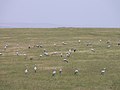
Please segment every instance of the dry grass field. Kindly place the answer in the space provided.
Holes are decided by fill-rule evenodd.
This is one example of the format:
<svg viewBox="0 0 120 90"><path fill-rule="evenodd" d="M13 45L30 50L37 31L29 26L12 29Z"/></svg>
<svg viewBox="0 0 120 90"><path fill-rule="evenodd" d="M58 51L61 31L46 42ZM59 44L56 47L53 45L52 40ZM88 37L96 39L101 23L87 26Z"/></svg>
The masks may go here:
<svg viewBox="0 0 120 90"><path fill-rule="evenodd" d="M0 90L120 90L120 45L117 44L120 43L120 29L93 29L85 28L81 29L77 28L57 28L51 29L47 28L41 29L34 29L30 28L32 29L0 29ZM101 70L106 67L105 73L101 76ZM35 73L33 68L36 63L37 68L37 72ZM55 68L56 70L56 75L52 77L52 73ZM80 71L75 75L74 76L74 72L77 68ZM59 70L61 67L63 71L61 75L59 74ZM44 51L45 49L48 54L48 56L44 55ZM28 72L26 75L24 71L27 67ZM71 53L69 57L66 57L67 53ZM68 59L68 63L64 61L64 59ZM61 52L63 56L61 58ZM30 49L28 48L29 46L30 44ZM73 51L76 50L75 52Z"/></svg>

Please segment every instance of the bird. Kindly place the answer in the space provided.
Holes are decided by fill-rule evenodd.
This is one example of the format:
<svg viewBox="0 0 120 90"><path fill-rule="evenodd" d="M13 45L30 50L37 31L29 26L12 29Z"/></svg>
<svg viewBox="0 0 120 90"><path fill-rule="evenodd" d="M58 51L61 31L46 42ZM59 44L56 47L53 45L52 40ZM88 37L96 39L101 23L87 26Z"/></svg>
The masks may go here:
<svg viewBox="0 0 120 90"><path fill-rule="evenodd" d="M95 49L91 48L91 51L94 52L95 52Z"/></svg>
<svg viewBox="0 0 120 90"><path fill-rule="evenodd" d="M68 43L62 42L63 45L66 45Z"/></svg>
<svg viewBox="0 0 120 90"><path fill-rule="evenodd" d="M6 50L7 46L6 47L5 45L4 50Z"/></svg>
<svg viewBox="0 0 120 90"><path fill-rule="evenodd" d="M78 43L82 42L80 41L82 40L78 40Z"/></svg>
<svg viewBox="0 0 120 90"><path fill-rule="evenodd" d="M44 52L45 57L46 56L48 56L50 55L46 52Z"/></svg>
<svg viewBox="0 0 120 90"><path fill-rule="evenodd" d="M26 75L28 73L28 69L26 67L25 72Z"/></svg>
<svg viewBox="0 0 120 90"><path fill-rule="evenodd" d="M103 68L101 71L101 75L104 75L105 71L106 73L106 68Z"/></svg>
<svg viewBox="0 0 120 90"><path fill-rule="evenodd" d="M39 56L42 57L42 55Z"/></svg>
<svg viewBox="0 0 120 90"><path fill-rule="evenodd" d="M35 63L34 70L36 74L36 72L37 68Z"/></svg>
<svg viewBox="0 0 120 90"><path fill-rule="evenodd" d="M67 52L66 57L70 57L70 53L68 53Z"/></svg>
<svg viewBox="0 0 120 90"><path fill-rule="evenodd" d="M63 57L63 54L61 52L60 56Z"/></svg>
<svg viewBox="0 0 120 90"><path fill-rule="evenodd" d="M40 45L40 48L44 47L42 46L44 45Z"/></svg>
<svg viewBox="0 0 120 90"><path fill-rule="evenodd" d="M52 75L53 76L57 75L56 74L56 70L57 69L53 70Z"/></svg>
<svg viewBox="0 0 120 90"><path fill-rule="evenodd" d="M0 53L1 56L3 54L1 53Z"/></svg>
<svg viewBox="0 0 120 90"><path fill-rule="evenodd" d="M107 48L110 48L111 46L112 45L108 45Z"/></svg>
<svg viewBox="0 0 120 90"><path fill-rule="evenodd" d="M75 52L76 52L76 49L72 50Z"/></svg>
<svg viewBox="0 0 120 90"><path fill-rule="evenodd" d="M32 47L29 45L28 48L29 49Z"/></svg>
<svg viewBox="0 0 120 90"><path fill-rule="evenodd" d="M47 52L47 50L45 49L42 51Z"/></svg>
<svg viewBox="0 0 120 90"><path fill-rule="evenodd" d="M56 46L56 44L54 43L55 48Z"/></svg>
<svg viewBox="0 0 120 90"><path fill-rule="evenodd" d="M62 69L60 67L59 72L60 76L62 73Z"/></svg>
<svg viewBox="0 0 120 90"><path fill-rule="evenodd" d="M16 55L19 56L19 52L17 50Z"/></svg>
<svg viewBox="0 0 120 90"><path fill-rule="evenodd" d="M68 63L68 60L66 59L62 60Z"/></svg>
<svg viewBox="0 0 120 90"><path fill-rule="evenodd" d="M79 72L77 68L74 72L75 75Z"/></svg>

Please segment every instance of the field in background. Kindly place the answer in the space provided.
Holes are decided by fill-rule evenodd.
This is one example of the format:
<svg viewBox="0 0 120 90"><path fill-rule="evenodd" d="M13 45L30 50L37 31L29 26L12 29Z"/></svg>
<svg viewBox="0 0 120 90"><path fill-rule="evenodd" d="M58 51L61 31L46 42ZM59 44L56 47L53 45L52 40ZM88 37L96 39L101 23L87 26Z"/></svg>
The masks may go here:
<svg viewBox="0 0 120 90"><path fill-rule="evenodd" d="M58 28L54 29L0 29L0 53L3 53L0 57L0 90L120 90L120 46L118 46L118 42L120 42L120 29L89 29L61 28ZM69 62L67 63L63 61L65 55L67 51L72 48L76 48L76 52L72 52L71 56L67 58ZM63 53L63 57L62 57L58 54L55 55L45 56L42 54L45 48L48 52L50 54L54 52ZM57 73L55 77L52 77L52 72L55 67L57 69ZM99 74L102 68L106 68L106 73L103 75ZM35 63L36 64L38 69L36 74L33 69ZM29 67L28 68L28 73L29 74L25 75L24 71L26 67L25 66ZM74 75L74 70L77 68L79 71L78 75ZM58 72L61 67L63 71L61 77ZM36 45L43 45L43 47L41 48L33 47ZM108 49L108 44L106 43L109 39L111 47L109 48ZM8 45L8 46L5 51L4 49L4 45ZM19 52L20 54L18 57L15 52ZM96 51L92 53L91 49L92 48ZM64 42L68 44L64 45L61 43ZM89 43L93 44L87 46L88 42ZM31 48L29 50L28 47L30 44ZM80 44L77 40L81 40ZM41 58L39 55L43 55ZM34 58L31 61L30 58ZM53 45L56 44L56 46ZM26 56L23 55L26 54Z"/></svg>

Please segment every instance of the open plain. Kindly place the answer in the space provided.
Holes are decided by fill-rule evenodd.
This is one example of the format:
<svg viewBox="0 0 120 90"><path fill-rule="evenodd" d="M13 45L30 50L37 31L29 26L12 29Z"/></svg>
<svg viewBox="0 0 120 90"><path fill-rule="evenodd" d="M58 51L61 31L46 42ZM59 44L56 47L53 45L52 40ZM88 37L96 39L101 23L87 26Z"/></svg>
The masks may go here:
<svg viewBox="0 0 120 90"><path fill-rule="evenodd" d="M80 28L55 28L51 29L47 28L35 29L31 28L25 29L15 29L10 28L12 29L0 29L0 90L120 90L120 29L113 29L102 28L100 29L84 28L78 29ZM37 68L36 73L34 72L34 68L35 64ZM101 70L105 68L105 71L102 75ZM53 77L52 74L55 69L56 73ZM62 73L60 74L58 69L62 69ZM79 70L77 74L74 73L76 69ZM25 73L25 69L28 69L27 73Z"/></svg>

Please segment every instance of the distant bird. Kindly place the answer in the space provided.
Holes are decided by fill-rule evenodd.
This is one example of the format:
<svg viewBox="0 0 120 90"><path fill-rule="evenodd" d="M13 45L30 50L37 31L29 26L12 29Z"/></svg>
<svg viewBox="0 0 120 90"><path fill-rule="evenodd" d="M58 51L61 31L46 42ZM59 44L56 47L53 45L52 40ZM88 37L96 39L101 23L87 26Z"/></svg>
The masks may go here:
<svg viewBox="0 0 120 90"><path fill-rule="evenodd" d="M63 57L63 54L61 52L60 56Z"/></svg>
<svg viewBox="0 0 120 90"><path fill-rule="evenodd" d="M110 44L110 40L109 40L105 43Z"/></svg>
<svg viewBox="0 0 120 90"><path fill-rule="evenodd" d="M1 53L0 53L1 56L3 54Z"/></svg>
<svg viewBox="0 0 120 90"><path fill-rule="evenodd" d="M75 75L79 72L77 68L74 72Z"/></svg>
<svg viewBox="0 0 120 90"><path fill-rule="evenodd" d="M67 59L63 59L63 61L68 63L68 60Z"/></svg>
<svg viewBox="0 0 120 90"><path fill-rule="evenodd" d="M63 42L62 43L63 45L67 45L67 43Z"/></svg>
<svg viewBox="0 0 120 90"><path fill-rule="evenodd" d="M36 74L37 68L35 63L34 70Z"/></svg>
<svg viewBox="0 0 120 90"><path fill-rule="evenodd" d="M50 55L46 52L44 52L45 57L46 56L48 56Z"/></svg>
<svg viewBox="0 0 120 90"><path fill-rule="evenodd" d="M105 71L106 73L106 68L103 68L101 71L101 75L104 75Z"/></svg>
<svg viewBox="0 0 120 90"><path fill-rule="evenodd" d="M28 73L28 69L26 67L25 72L26 75Z"/></svg>
<svg viewBox="0 0 120 90"><path fill-rule="evenodd" d="M56 46L56 44L54 43L55 48Z"/></svg>
<svg viewBox="0 0 120 90"><path fill-rule="evenodd" d="M4 45L7 47L8 47L8 44Z"/></svg>
<svg viewBox="0 0 120 90"><path fill-rule="evenodd" d="M40 47L37 43L36 47L39 48Z"/></svg>
<svg viewBox="0 0 120 90"><path fill-rule="evenodd" d="M68 52L69 53L70 53L71 55L72 51L70 48Z"/></svg>
<svg viewBox="0 0 120 90"><path fill-rule="evenodd" d="M76 49L72 50L75 52L76 52Z"/></svg>
<svg viewBox="0 0 120 90"><path fill-rule="evenodd" d="M29 45L28 48L29 49L32 47Z"/></svg>
<svg viewBox="0 0 120 90"><path fill-rule="evenodd" d="M25 56L26 56L26 54L22 54Z"/></svg>
<svg viewBox="0 0 120 90"><path fill-rule="evenodd" d="M47 52L47 50L45 49L42 51Z"/></svg>
<svg viewBox="0 0 120 90"><path fill-rule="evenodd" d="M7 46L5 44L4 50L6 50Z"/></svg>
<svg viewBox="0 0 120 90"><path fill-rule="evenodd" d="M44 45L40 45L40 48L44 47L42 46Z"/></svg>
<svg viewBox="0 0 120 90"><path fill-rule="evenodd" d="M53 76L57 75L56 74L56 70L57 69L53 70L52 75Z"/></svg>
<svg viewBox="0 0 120 90"><path fill-rule="evenodd" d="M49 56L49 55L46 49L43 50L45 56Z"/></svg>
<svg viewBox="0 0 120 90"><path fill-rule="evenodd" d="M23 54L25 59L27 59L27 54Z"/></svg>
<svg viewBox="0 0 120 90"><path fill-rule="evenodd" d="M60 67L59 72L60 76L62 73L62 69Z"/></svg>
<svg viewBox="0 0 120 90"><path fill-rule="evenodd" d="M70 53L68 53L67 52L66 57L70 57Z"/></svg>
<svg viewBox="0 0 120 90"><path fill-rule="evenodd" d="M39 56L42 57L42 55Z"/></svg>
<svg viewBox="0 0 120 90"><path fill-rule="evenodd" d="M82 42L80 41L82 40L78 40L78 43Z"/></svg>
<svg viewBox="0 0 120 90"><path fill-rule="evenodd" d="M120 44L120 42L118 42L118 47Z"/></svg>
<svg viewBox="0 0 120 90"><path fill-rule="evenodd" d="M19 52L17 50L16 55L19 56Z"/></svg>
<svg viewBox="0 0 120 90"><path fill-rule="evenodd" d="M110 48L111 46L112 45L108 45L107 48Z"/></svg>
<svg viewBox="0 0 120 90"><path fill-rule="evenodd" d="M95 51L92 47L91 50L92 52L96 52Z"/></svg>
<svg viewBox="0 0 120 90"><path fill-rule="evenodd" d="M7 43L4 47L4 50L7 50L5 49L9 46L8 45Z"/></svg>

